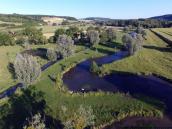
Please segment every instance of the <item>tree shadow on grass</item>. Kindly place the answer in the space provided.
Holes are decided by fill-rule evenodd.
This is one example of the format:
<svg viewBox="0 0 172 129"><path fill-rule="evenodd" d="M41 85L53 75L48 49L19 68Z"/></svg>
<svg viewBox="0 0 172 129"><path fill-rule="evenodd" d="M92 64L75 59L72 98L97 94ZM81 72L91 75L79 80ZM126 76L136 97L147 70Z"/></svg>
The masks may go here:
<svg viewBox="0 0 172 129"><path fill-rule="evenodd" d="M10 62L7 67L9 72L11 73L12 78L16 79L15 78L15 73L14 64Z"/></svg>
<svg viewBox="0 0 172 129"><path fill-rule="evenodd" d="M170 47L162 48L164 47L151 46L142 46L145 48L150 49L157 50L161 52L172 52L172 48Z"/></svg>
<svg viewBox="0 0 172 129"><path fill-rule="evenodd" d="M26 118L31 117L29 116L39 113L46 117L45 118L46 123L50 123L48 125L52 124L51 125L52 129L59 128L63 127L62 126L60 121L56 120L49 116L45 114L45 109L49 108L48 107L46 104L46 102L44 99L44 95L42 92L34 90L36 89L34 88L30 88L26 89L22 89L22 94L20 95L15 94L10 97L8 103L0 107L0 128L5 129L21 129L23 128L23 124L26 122Z"/></svg>
<svg viewBox="0 0 172 129"><path fill-rule="evenodd" d="M37 56L43 59L49 60L48 59L46 55L47 51L47 49L45 48L36 48L38 49L34 49L26 50L20 53L22 54L26 54L34 56Z"/></svg>

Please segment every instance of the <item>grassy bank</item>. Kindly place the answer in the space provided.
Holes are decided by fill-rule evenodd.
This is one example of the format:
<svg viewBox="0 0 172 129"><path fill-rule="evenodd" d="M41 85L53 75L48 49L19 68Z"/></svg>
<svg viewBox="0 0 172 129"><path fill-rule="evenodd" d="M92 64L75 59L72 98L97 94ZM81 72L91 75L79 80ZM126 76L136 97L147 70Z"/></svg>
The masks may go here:
<svg viewBox="0 0 172 129"><path fill-rule="evenodd" d="M9 64L14 62L17 52L18 53L24 50L24 48L20 46L0 46L0 61L1 59L0 66L0 92L1 92L6 89L16 84L17 83L14 79L13 73L11 73L9 68ZM32 49L41 48L50 48L55 46L52 44L48 44L46 45L35 45L31 46ZM41 58L37 57L38 61L41 65L47 63L48 60L45 60Z"/></svg>
<svg viewBox="0 0 172 129"><path fill-rule="evenodd" d="M137 74L156 74L160 76L162 76L169 79L172 79L172 63L171 56L172 58L171 48L169 48L167 44L154 34L148 30L147 31L148 35L146 40L145 41L143 49L134 55L135 56L128 57L122 60L109 64L104 65L103 68L104 73L111 73L112 71L123 72L127 72Z"/></svg>

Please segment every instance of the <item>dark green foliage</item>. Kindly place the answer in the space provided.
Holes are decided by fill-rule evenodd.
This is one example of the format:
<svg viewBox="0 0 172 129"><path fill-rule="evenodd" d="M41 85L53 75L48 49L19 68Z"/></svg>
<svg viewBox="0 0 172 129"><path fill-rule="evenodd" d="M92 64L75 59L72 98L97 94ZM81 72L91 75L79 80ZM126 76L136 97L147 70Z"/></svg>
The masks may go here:
<svg viewBox="0 0 172 129"><path fill-rule="evenodd" d="M93 47L98 44L100 40L98 31L92 30L90 30L90 32L89 30L87 34L90 42L90 47Z"/></svg>
<svg viewBox="0 0 172 129"><path fill-rule="evenodd" d="M109 28L105 31L107 31L107 34L109 42L113 42L113 40L116 40L117 36L116 32L113 28Z"/></svg>
<svg viewBox="0 0 172 129"><path fill-rule="evenodd" d="M70 37L74 38L75 35L78 31L79 33L79 28L75 26L71 26L73 27L68 27L70 28L66 30L66 35L70 36Z"/></svg>
<svg viewBox="0 0 172 129"><path fill-rule="evenodd" d="M54 36L51 36L48 40L49 43L55 43Z"/></svg>
<svg viewBox="0 0 172 129"><path fill-rule="evenodd" d="M90 68L90 72L94 73L95 74L100 74L101 71L100 68L95 61L92 61L91 64Z"/></svg>
<svg viewBox="0 0 172 129"><path fill-rule="evenodd" d="M62 35L66 33L65 29L59 28L61 29L58 29L55 31L54 40L56 43L60 35Z"/></svg>
<svg viewBox="0 0 172 129"><path fill-rule="evenodd" d="M16 44L20 45L24 45L24 44L26 40L25 38L21 36L20 38L19 36L15 42Z"/></svg>
<svg viewBox="0 0 172 129"><path fill-rule="evenodd" d="M110 20L102 21L97 21L96 23L101 25L114 26L118 26L122 27L129 26L138 27L140 25L141 27L148 28L157 28L170 27L171 25L172 24L168 21L163 21L152 19L141 19L135 20L137 19L133 20L135 19L131 20L122 20L108 19Z"/></svg>
<svg viewBox="0 0 172 129"><path fill-rule="evenodd" d="M23 35L28 37L29 42L32 44L44 44L48 43L45 37L44 37L41 29L37 29L34 27L26 27L23 31Z"/></svg>
<svg viewBox="0 0 172 129"><path fill-rule="evenodd" d="M106 31L102 31L104 32L101 32L100 37L100 42L102 43L106 43L108 40L108 36Z"/></svg>
<svg viewBox="0 0 172 129"><path fill-rule="evenodd" d="M5 129L21 129L23 128L23 124L28 116L29 118L31 114L35 114L39 112L42 113L43 113L46 106L46 103L43 97L44 96L42 92L39 92L32 88L22 89L22 94L16 95L11 96L9 99L8 104L7 104L2 107L1 106L0 115L0 128Z"/></svg>
<svg viewBox="0 0 172 129"><path fill-rule="evenodd" d="M6 46L11 45L15 45L14 38L10 35L6 33L0 33L0 46L5 45Z"/></svg>
<svg viewBox="0 0 172 129"><path fill-rule="evenodd" d="M127 26L125 26L123 29L124 32L127 32L131 29Z"/></svg>

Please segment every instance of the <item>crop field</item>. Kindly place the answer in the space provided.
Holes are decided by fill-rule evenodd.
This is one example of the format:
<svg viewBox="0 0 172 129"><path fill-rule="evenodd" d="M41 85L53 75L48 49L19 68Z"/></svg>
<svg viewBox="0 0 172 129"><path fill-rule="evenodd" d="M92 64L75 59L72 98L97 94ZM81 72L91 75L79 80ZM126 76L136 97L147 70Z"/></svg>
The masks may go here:
<svg viewBox="0 0 172 129"><path fill-rule="evenodd" d="M155 28L157 29L152 29L152 30L160 35L166 39L170 41L172 41L172 28Z"/></svg>

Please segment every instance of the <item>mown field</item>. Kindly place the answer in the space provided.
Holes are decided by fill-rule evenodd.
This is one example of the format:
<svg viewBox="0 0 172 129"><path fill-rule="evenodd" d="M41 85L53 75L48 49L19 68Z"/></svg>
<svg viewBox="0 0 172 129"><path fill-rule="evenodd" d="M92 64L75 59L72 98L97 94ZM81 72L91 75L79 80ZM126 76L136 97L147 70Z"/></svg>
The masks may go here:
<svg viewBox="0 0 172 129"><path fill-rule="evenodd" d="M103 66L104 71L105 75L107 73L111 73L112 71L123 72L127 72L137 74L147 74L145 75L152 74L156 74L160 76L162 76L169 79L172 79L172 51L171 47L169 47L167 43L166 43L153 33L151 31L147 30L148 36L147 34L147 39L144 44L143 49L133 56L125 58L125 59L109 64Z"/></svg>
<svg viewBox="0 0 172 129"><path fill-rule="evenodd" d="M1 46L0 49L0 61L1 59L0 64L0 92L1 92L10 87L16 84L17 82L15 80L13 75L10 71L10 66L9 68L10 63L13 63L17 54L18 53L24 51L24 48L20 46ZM47 44L49 45L35 45L31 46L32 49L41 48L52 48L55 46L51 44ZM45 60L41 58L37 58L39 63L42 65L46 63L49 60Z"/></svg>
<svg viewBox="0 0 172 129"><path fill-rule="evenodd" d="M157 29L152 29L152 31L156 33L162 38L166 41L170 43L168 44L172 44L172 28L155 28Z"/></svg>

